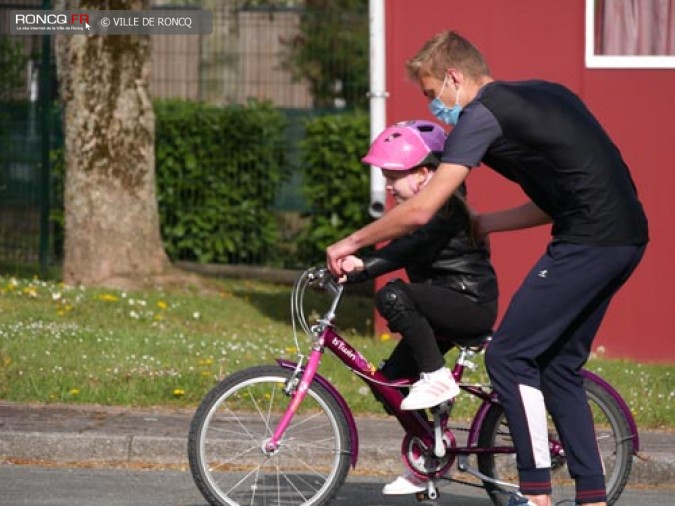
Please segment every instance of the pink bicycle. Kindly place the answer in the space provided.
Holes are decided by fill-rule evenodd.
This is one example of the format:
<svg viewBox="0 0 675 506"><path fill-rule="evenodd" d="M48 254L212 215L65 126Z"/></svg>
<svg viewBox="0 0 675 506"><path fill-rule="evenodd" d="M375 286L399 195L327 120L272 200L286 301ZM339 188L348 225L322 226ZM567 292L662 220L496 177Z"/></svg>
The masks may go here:
<svg viewBox="0 0 675 506"><path fill-rule="evenodd" d="M401 459L415 474L429 479L427 489L417 499L436 500L440 483L452 482L485 488L494 504L503 506L513 494L517 495L515 454L503 410L490 385L461 383L466 368L475 368L474 358L489 342L489 336L469 340L453 339L459 351L452 373L464 392L453 401L458 404L469 395L478 397L481 402L469 427L465 445L459 446L449 422L453 403L445 403L431 410L430 420L423 413L399 410L403 393L417 378L390 382L358 351L336 332L333 321L344 290L325 268L311 268L297 279L290 298L296 349L301 350L296 331L297 323L310 339L309 355L301 355L297 363L278 358L276 365L250 367L225 378L208 393L196 411L190 427L188 450L190 467L194 480L204 497L213 505L320 505L328 503L346 479L350 466L355 467L358 459L358 437L356 423L345 399L326 378L317 373L325 350L330 350L349 369L366 383L388 411L396 417L405 431L401 447ZM616 390L594 373L583 371L589 406L594 415L598 445L604 460L609 504L615 503L628 481L634 453L640 448L637 427L628 407ZM573 502L574 492L565 464L565 451L551 422L549 445L553 468L554 502ZM305 315L304 297L309 286L322 288L331 295L327 311L310 326ZM450 469L456 461L458 472L450 476Z"/></svg>

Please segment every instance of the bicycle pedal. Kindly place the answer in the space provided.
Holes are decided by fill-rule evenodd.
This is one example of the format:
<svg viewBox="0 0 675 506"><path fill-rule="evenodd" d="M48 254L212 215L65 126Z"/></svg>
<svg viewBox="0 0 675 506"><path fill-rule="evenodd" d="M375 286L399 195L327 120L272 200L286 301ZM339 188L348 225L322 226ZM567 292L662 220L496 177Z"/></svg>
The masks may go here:
<svg viewBox="0 0 675 506"><path fill-rule="evenodd" d="M422 491L424 492L419 492L415 493L415 497L417 501L423 504L436 504L437 501L440 495L440 494L437 490L435 493L434 499L430 498L429 495L428 491Z"/></svg>
<svg viewBox="0 0 675 506"><path fill-rule="evenodd" d="M447 412L449 409L451 404L450 401L444 401L439 404L430 408L430 410L433 414L437 413L441 414Z"/></svg>

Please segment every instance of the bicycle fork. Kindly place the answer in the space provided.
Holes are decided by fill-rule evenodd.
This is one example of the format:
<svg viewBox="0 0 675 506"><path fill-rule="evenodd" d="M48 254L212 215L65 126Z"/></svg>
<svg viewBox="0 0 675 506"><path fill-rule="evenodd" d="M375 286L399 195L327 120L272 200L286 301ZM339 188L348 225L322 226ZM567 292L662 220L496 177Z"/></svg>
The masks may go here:
<svg viewBox="0 0 675 506"><path fill-rule="evenodd" d="M315 376L321 359L322 351L319 347L314 347L311 352L306 366L303 372L299 383L292 395L292 399L289 405L271 437L263 446L263 452L268 455L272 455L278 450L280 442L285 432L298 408L304 399ZM291 377L291 382L296 378L302 367L299 361L295 372ZM289 384L289 388L293 388L293 384Z"/></svg>

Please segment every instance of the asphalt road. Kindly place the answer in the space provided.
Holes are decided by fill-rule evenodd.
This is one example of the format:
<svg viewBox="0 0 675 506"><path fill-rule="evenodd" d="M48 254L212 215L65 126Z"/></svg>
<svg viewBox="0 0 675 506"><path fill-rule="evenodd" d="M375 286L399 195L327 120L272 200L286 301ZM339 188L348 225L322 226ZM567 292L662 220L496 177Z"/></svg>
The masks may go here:
<svg viewBox="0 0 675 506"><path fill-rule="evenodd" d="M137 470L127 469L53 468L0 464L0 506L166 506L208 506L193 483L189 472ZM376 478L355 476L349 478L332 504L336 506L387 506L420 505L412 496L392 498L381 495L382 484L389 478L381 477ZM669 487L642 489L626 490L616 506L661 506L673 504L674 485ZM483 490L457 485L451 485L442 491L437 506L487 506L491 504Z"/></svg>

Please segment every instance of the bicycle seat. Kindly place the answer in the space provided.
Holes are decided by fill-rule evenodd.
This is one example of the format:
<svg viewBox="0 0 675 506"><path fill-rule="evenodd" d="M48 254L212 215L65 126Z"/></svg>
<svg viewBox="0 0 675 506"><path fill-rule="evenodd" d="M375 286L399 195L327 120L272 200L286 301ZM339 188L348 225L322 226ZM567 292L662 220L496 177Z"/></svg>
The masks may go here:
<svg viewBox="0 0 675 506"><path fill-rule="evenodd" d="M479 348L481 349L486 346L492 337L493 332L491 329L489 332L470 337L460 336L437 336L437 340L446 342L450 341L456 346L468 348Z"/></svg>

